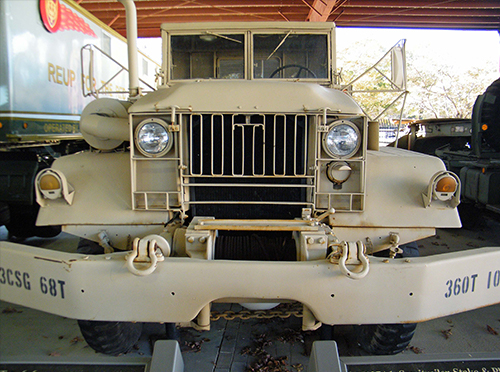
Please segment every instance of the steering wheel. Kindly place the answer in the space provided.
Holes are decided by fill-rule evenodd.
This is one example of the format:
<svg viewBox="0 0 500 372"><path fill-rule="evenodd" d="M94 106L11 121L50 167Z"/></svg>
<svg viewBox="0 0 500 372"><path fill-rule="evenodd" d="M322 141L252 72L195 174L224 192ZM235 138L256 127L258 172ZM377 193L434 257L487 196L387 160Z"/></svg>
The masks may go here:
<svg viewBox="0 0 500 372"><path fill-rule="evenodd" d="M316 74L313 71L306 67L301 65L295 64L288 64L290 65L285 65L281 67L280 67L273 71L269 78L273 78L274 76L280 72L285 69L292 68L298 68L298 72L297 73L293 78L299 78L301 74L302 71L304 70L311 75L312 75L313 78L317 78Z"/></svg>

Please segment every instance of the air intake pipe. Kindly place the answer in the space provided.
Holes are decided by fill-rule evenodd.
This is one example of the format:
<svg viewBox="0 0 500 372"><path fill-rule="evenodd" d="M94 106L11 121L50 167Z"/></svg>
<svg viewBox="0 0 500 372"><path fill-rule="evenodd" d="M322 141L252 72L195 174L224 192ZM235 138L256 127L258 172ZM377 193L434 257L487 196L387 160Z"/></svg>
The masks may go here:
<svg viewBox="0 0 500 372"><path fill-rule="evenodd" d="M141 93L139 81L138 70L137 29L137 19L136 8L133 0L117 0L124 5L126 13L127 45L128 49L129 89L129 102L106 98L97 99L86 106L81 115L80 124L80 130L84 138L91 146L100 150L111 150L119 146L125 141L129 140L128 109L133 101L138 99Z"/></svg>
<svg viewBox="0 0 500 372"><path fill-rule="evenodd" d="M128 55L129 83L129 100L136 100L140 95L140 88L138 72L138 58L137 39L138 35L137 28L137 18L136 7L133 0L117 0L124 5L126 14L126 23Z"/></svg>

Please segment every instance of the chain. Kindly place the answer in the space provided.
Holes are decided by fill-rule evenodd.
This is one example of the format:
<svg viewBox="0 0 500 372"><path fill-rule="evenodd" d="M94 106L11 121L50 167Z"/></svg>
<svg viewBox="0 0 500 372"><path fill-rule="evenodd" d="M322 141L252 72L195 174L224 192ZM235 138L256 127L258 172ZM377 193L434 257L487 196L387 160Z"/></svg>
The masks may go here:
<svg viewBox="0 0 500 372"><path fill-rule="evenodd" d="M211 321L216 321L220 319L230 320L239 319L245 320L254 319L270 319L278 317L284 319L288 318L292 315L299 318L303 316L302 313L302 304L294 304L291 306L283 306L282 308L278 307L277 309L265 310L242 310L237 312L229 310L223 312L211 311Z"/></svg>

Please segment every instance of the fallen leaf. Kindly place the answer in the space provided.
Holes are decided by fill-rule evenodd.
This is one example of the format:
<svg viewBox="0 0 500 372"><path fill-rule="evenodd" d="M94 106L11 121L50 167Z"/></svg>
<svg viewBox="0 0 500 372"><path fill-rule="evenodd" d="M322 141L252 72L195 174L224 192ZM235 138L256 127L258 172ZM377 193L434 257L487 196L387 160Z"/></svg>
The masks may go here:
<svg viewBox="0 0 500 372"><path fill-rule="evenodd" d="M446 330L442 330L441 332L445 338L445 339L449 339L452 334L452 330L450 329Z"/></svg>
<svg viewBox="0 0 500 372"><path fill-rule="evenodd" d="M488 325L487 326L487 330L490 334L494 335L498 335L498 333L495 329Z"/></svg>
<svg viewBox="0 0 500 372"><path fill-rule="evenodd" d="M416 354L420 354L423 353L423 349L413 346L410 346L407 348Z"/></svg>
<svg viewBox="0 0 500 372"><path fill-rule="evenodd" d="M76 337L75 337L71 340L68 342L72 345L76 344L76 343L84 341L84 339L78 336Z"/></svg>
<svg viewBox="0 0 500 372"><path fill-rule="evenodd" d="M303 333L299 330L292 329L290 328L286 328L278 338L278 340L284 343L293 344L297 342L304 343L304 337Z"/></svg>
<svg viewBox="0 0 500 372"><path fill-rule="evenodd" d="M22 311L20 310L18 310L13 307L11 307L9 306L2 310L2 313L6 314L17 313L22 313Z"/></svg>
<svg viewBox="0 0 500 372"><path fill-rule="evenodd" d="M202 340L198 340L200 341L185 341L184 343L187 348L187 351L192 351L196 353L201 351L202 345L205 342Z"/></svg>
<svg viewBox="0 0 500 372"><path fill-rule="evenodd" d="M50 352L49 356L56 357L62 356L61 355L59 352L55 351L51 353Z"/></svg>

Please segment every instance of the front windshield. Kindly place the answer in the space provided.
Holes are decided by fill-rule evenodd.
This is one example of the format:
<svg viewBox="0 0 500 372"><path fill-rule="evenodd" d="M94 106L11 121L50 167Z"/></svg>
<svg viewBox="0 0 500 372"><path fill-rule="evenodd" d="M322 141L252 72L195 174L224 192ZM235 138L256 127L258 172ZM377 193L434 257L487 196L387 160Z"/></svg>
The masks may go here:
<svg viewBox="0 0 500 372"><path fill-rule="evenodd" d="M172 68L171 75L173 80L182 79L208 79L212 78L223 79L241 79L245 78L244 69L244 35L240 34L220 34L208 32L200 35L175 35L171 37L171 44Z"/></svg>
<svg viewBox="0 0 500 372"><path fill-rule="evenodd" d="M171 64L170 79L174 80L189 79L243 79L247 78L262 79L328 79L328 36L324 34L299 34L291 31L269 34L259 33L251 35L253 42L253 77L245 76L245 58L250 59L251 55L245 55L245 38L244 33L219 33L208 31L194 35L172 35L170 39L171 55Z"/></svg>
<svg viewBox="0 0 500 372"><path fill-rule="evenodd" d="M327 52L327 35L295 34L289 32L281 34L256 34L253 36L254 58L254 78L313 78L323 79L327 78L327 67L328 63Z"/></svg>

